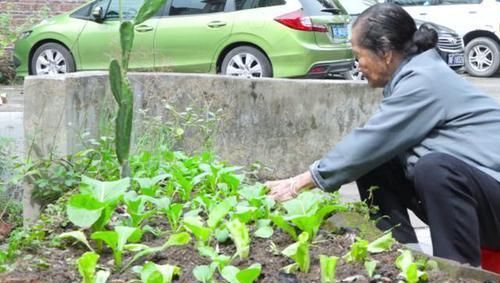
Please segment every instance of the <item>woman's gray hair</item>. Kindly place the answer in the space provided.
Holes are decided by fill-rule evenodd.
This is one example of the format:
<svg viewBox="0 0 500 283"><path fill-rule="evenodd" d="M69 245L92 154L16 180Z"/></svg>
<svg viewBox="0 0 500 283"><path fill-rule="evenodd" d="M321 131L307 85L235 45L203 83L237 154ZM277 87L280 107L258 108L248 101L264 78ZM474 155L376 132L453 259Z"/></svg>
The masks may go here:
<svg viewBox="0 0 500 283"><path fill-rule="evenodd" d="M380 55L392 50L408 55L420 53L435 47L438 39L437 33L430 25L424 24L417 30L415 22L411 16L402 8L395 4L384 3L372 6L363 12L356 20L353 25L353 29L357 29L357 35L358 43L363 47L371 50Z"/></svg>

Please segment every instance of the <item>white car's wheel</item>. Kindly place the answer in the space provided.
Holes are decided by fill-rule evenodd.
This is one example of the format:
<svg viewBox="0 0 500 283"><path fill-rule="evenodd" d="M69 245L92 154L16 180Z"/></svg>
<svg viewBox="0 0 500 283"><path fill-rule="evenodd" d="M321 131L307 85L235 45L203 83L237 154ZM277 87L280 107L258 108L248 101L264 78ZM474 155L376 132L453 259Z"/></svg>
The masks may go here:
<svg viewBox="0 0 500 283"><path fill-rule="evenodd" d="M480 37L473 40L468 43L465 49L465 65L467 73L472 76L483 77L487 77L491 76L496 73L499 69L500 63L500 48L499 44L490 38L484 37Z"/></svg>
<svg viewBox="0 0 500 283"><path fill-rule="evenodd" d="M251 77L272 77L272 69L271 64L266 56L259 50L253 47L247 46L240 46L227 53L222 62L221 73L225 75L244 77L250 78Z"/></svg>
<svg viewBox="0 0 500 283"><path fill-rule="evenodd" d="M36 49L32 58L30 67L32 75L62 74L75 71L75 65L74 60L70 52L63 46L59 44L55 43L45 43Z"/></svg>

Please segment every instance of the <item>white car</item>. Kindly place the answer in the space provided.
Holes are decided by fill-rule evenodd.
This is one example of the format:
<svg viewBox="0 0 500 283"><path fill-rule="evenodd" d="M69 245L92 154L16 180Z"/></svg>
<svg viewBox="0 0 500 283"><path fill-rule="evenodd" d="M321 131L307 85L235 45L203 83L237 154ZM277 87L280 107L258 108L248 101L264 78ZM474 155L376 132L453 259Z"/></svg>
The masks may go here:
<svg viewBox="0 0 500 283"><path fill-rule="evenodd" d="M450 28L456 31L463 39L465 46L465 69L471 76L488 77L494 75L500 68L500 0L386 0L389 2L401 5L413 18L428 22L433 22Z"/></svg>

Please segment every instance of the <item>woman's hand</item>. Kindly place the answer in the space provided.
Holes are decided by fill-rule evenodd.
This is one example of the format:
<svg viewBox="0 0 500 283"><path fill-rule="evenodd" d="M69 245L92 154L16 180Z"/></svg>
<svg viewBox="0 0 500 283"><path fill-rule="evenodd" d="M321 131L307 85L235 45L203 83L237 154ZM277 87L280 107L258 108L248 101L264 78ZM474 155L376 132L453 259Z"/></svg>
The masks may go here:
<svg viewBox="0 0 500 283"><path fill-rule="evenodd" d="M314 187L313 179L309 171L291 178L273 181L269 181L264 184L271 190L268 194L270 197L277 201L284 201L288 200L297 196L300 191L304 189L308 189Z"/></svg>

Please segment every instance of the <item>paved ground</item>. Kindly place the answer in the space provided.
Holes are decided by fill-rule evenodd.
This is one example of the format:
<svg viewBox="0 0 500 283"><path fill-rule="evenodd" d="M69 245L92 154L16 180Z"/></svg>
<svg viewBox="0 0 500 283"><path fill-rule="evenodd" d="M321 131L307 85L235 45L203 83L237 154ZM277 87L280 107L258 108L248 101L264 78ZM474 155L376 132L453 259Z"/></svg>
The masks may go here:
<svg viewBox="0 0 500 283"><path fill-rule="evenodd" d="M14 141L16 153L20 155L22 154L24 138L23 135L23 102L22 87L12 87L0 86L0 94L7 93L7 104L0 105L0 137L9 137ZM474 78L464 75L466 79L471 81L490 95L500 102L500 73L492 78ZM428 254L432 254L432 248L430 232L427 226L411 213L411 221L416 230L419 240L421 249ZM343 186L340 191L342 198L346 201L354 201L359 200L359 198L355 184L351 183Z"/></svg>

